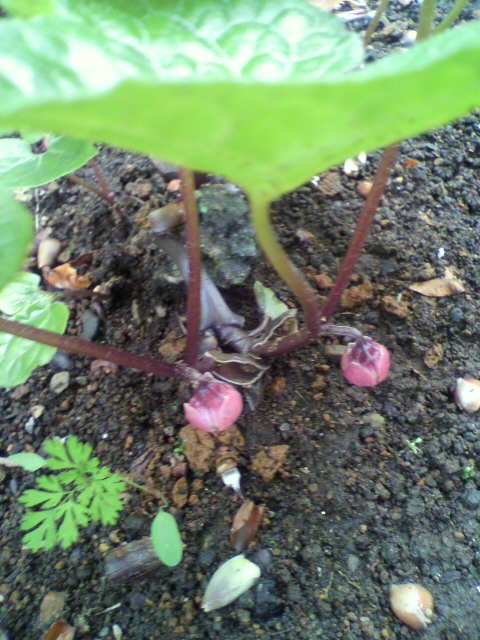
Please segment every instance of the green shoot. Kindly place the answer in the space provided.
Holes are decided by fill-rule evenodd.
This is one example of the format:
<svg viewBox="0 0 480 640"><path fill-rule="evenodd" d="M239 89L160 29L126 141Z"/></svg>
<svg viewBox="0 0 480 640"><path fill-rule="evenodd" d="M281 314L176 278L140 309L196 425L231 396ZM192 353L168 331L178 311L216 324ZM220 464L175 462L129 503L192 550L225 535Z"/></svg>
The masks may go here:
<svg viewBox="0 0 480 640"><path fill-rule="evenodd" d="M71 436L64 441L58 437L44 441L44 449L48 456L46 460L46 468L57 473L39 476L36 481L36 488L27 490L18 499L28 508L21 521L21 530L26 532L23 538L24 544L33 551L50 550L57 545L65 550L79 539L79 529L86 527L91 523L100 523L104 525L112 525L116 523L123 504L121 494L125 488L125 482L119 475L112 473L107 466L100 466L98 458L92 456L92 447L79 441L77 437Z"/></svg>
<svg viewBox="0 0 480 640"><path fill-rule="evenodd" d="M475 477L476 475L476 471L474 466L472 465L468 465L463 467L462 474L462 479L466 481Z"/></svg>

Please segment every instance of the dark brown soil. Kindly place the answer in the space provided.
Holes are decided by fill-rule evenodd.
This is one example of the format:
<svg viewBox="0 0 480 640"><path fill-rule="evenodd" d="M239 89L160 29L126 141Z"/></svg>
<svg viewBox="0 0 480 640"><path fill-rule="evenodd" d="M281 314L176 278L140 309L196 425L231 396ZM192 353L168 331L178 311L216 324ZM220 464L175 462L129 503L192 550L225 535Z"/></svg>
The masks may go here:
<svg viewBox="0 0 480 640"><path fill-rule="evenodd" d="M451 388L457 377L468 374L478 377L479 365L480 118L473 116L403 144L385 198L356 271L354 286L369 281L374 293L356 308L339 310L336 321L357 326L392 350L393 366L389 380L371 391L351 387L343 380L337 363L325 354L324 345L295 353L273 365L266 379L263 398L255 412L243 415L238 424L247 442L241 456L245 495L266 506L266 518L248 555L264 550L262 579L254 588L225 609L205 615L198 606L207 581L217 566L234 554L228 538L230 524L239 502L214 474L185 471L192 497L187 507L170 510L176 515L185 545L184 561L175 569L162 568L146 578L117 584L104 578L104 558L109 549L147 534L158 504L133 491L116 528L90 528L72 549L34 555L22 548L19 527L22 508L17 501L20 492L32 485L32 474L1 469L0 638L38 640L42 631L38 623L39 606L48 591L66 591L64 618L77 628L76 639L114 638L113 624L121 629L124 639L141 640L164 638L249 640L255 639L398 640L415 634L392 616L387 598L390 583L421 582L435 597L435 621L421 636L430 640L477 640L480 636L480 471L465 480L466 467L480 467L479 415L459 412L452 399ZM98 285L110 283L109 294L100 304L104 315L94 338L140 353L155 353L170 330L180 337L178 314L183 313L184 289L161 279L162 259L153 235L145 241L138 215L176 197L166 192L164 177L149 160L107 149L100 154L100 164L125 213L114 212L97 197L62 179L55 188L37 189L33 196L41 227L49 227L74 259L92 253L84 268ZM84 358L70 357L38 370L25 386L0 394L0 455L40 446L46 437L73 434L92 444L103 463L125 473L149 448L157 454L158 468L148 477L169 497L176 479L165 469L183 459L177 431L184 425L181 404L185 397L176 380L153 379L127 369L96 378ZM372 178L378 155L373 153L357 178L348 178L338 168L339 192L330 196L311 183L275 203L275 222L280 238L297 265L312 278L322 272L334 278L363 201L355 191L359 181ZM411 283L442 275L451 266L465 285L466 293L444 298L426 298L407 290ZM249 462L261 447L288 443L289 453L282 471L268 484L252 473ZM71 312L70 333L81 334L87 309L99 316L100 303L91 296L67 296ZM235 310L254 318L252 280L227 294ZM259 262L256 276L286 300L294 302L270 269ZM58 396L48 386L56 367L69 367L69 388ZM393 314L386 295L406 303L407 317ZM46 409L39 419L31 420L32 406L42 404ZM444 355L434 364L427 357L440 344ZM396 27L409 26L402 13ZM91 179L89 169L78 172Z"/></svg>

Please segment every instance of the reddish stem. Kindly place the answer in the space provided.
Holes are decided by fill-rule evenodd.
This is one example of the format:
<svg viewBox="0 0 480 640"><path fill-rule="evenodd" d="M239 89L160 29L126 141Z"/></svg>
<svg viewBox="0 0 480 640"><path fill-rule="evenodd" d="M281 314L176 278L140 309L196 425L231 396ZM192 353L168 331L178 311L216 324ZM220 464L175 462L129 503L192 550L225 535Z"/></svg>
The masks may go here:
<svg viewBox="0 0 480 640"><path fill-rule="evenodd" d="M371 190L368 195L363 207L353 236L346 254L343 259L333 287L322 309L321 313L324 320L329 320L335 312L342 294L349 282L364 245L369 229L379 205L398 151L398 145L391 145L385 149L376 172Z"/></svg>
<svg viewBox="0 0 480 640"><path fill-rule="evenodd" d="M74 175L71 175L67 177L69 181L82 187L90 191L102 199L110 205L112 205L112 201L108 194L105 193L102 189L98 187L94 184L78 176Z"/></svg>
<svg viewBox="0 0 480 640"><path fill-rule="evenodd" d="M187 312L187 340L185 360L188 365L195 366L198 357L201 308L200 303L201 271L200 240L198 214L195 191L194 173L188 169L182 168L180 172L182 199L185 212L186 244L188 259Z"/></svg>
<svg viewBox="0 0 480 640"><path fill-rule="evenodd" d="M381 199L398 151L398 145L391 145L385 149L377 169L372 187L363 207L353 236L346 254L343 260L333 287L321 311L321 317L324 322L328 321L334 313L343 292L348 284L363 247L371 224ZM265 344L254 350L255 355L271 358L276 358L302 347L324 335L328 335L328 331L322 331L322 324L313 335L310 329L305 329L271 344Z"/></svg>
<svg viewBox="0 0 480 640"><path fill-rule="evenodd" d="M90 164L94 172L95 177L100 186L104 199L112 205L116 204L115 203L115 197L111 190L110 190L102 172L96 160L94 158L90 160Z"/></svg>
<svg viewBox="0 0 480 640"><path fill-rule="evenodd" d="M184 365L178 364L168 364L148 356L141 356L109 346L105 346L76 337L62 335L5 319L0 317L0 331L57 348L68 352L96 359L101 359L129 368L134 369L161 377L175 377L191 379L195 379L200 375Z"/></svg>

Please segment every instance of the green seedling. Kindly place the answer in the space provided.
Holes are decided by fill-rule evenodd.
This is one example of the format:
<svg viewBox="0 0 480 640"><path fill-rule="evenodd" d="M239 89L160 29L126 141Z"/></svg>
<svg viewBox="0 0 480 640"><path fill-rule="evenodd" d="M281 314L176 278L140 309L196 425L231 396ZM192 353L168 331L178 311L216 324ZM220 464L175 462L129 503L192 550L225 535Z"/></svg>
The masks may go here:
<svg viewBox="0 0 480 640"><path fill-rule="evenodd" d="M419 437L418 437L411 441L407 441L407 445L408 449L414 453L416 455L417 455L421 454L421 450L419 447L423 442L423 438Z"/></svg>
<svg viewBox="0 0 480 640"><path fill-rule="evenodd" d="M462 474L462 478L465 482L466 481L476 476L476 471L474 466L472 465L468 465L463 467Z"/></svg>
<svg viewBox="0 0 480 640"><path fill-rule="evenodd" d="M59 438L45 440L43 447L47 456L43 468L53 473L36 478L36 488L26 490L18 500L28 508L21 521L21 530L25 532L23 539L26 546L33 551L50 550L56 545L67 548L79 539L79 529L86 527L91 523L100 523L104 525L112 525L116 523L123 506L122 493L125 489L125 482L119 475L112 473L108 467L100 465L98 458L92 456L92 447L79 441L74 435L64 441Z"/></svg>
<svg viewBox="0 0 480 640"><path fill-rule="evenodd" d="M106 466L101 466L98 458L92 456L92 447L79 441L74 435L64 439L54 438L44 441L43 448L48 457L32 453L19 453L0 460L5 466L19 466L28 471L33 472L43 469L51 473L37 477L34 489L28 489L21 494L19 501L27 507L20 526L24 533L23 542L32 552L52 550L57 545L64 549L78 541L81 529L91 524L113 525L117 523L124 505L122 496L128 483L143 488L120 474L114 473ZM161 509L152 523L151 537L153 546L161 561L168 566L174 566L180 562L182 555L182 544L175 518Z"/></svg>

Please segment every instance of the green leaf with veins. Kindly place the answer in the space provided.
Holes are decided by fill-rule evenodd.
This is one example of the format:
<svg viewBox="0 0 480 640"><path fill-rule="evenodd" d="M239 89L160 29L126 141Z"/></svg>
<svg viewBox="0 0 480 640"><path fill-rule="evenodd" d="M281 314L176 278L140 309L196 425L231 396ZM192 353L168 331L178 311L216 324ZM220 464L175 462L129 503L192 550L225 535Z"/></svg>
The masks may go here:
<svg viewBox="0 0 480 640"><path fill-rule="evenodd" d="M79 538L79 528L88 526L90 522L100 522L105 525L115 523L123 506L121 495L125 488L125 483L119 475L112 473L108 467L99 465L98 459L92 456L92 449L90 445L81 443L75 436L70 436L65 441L59 438L45 440L44 449L47 454L46 465L52 471L63 470L57 474L39 476L36 481L36 488L27 490L18 498L28 509L22 520L21 530L27 532L24 536L23 541L32 551L48 550L59 544L63 549L70 546Z"/></svg>
<svg viewBox="0 0 480 640"><path fill-rule="evenodd" d="M363 49L359 35L348 32L339 18L319 10L304 0L151 0L134 3L124 0L86 1L70 0L58 3L58 15L27 20L2 20L0 24L0 127L33 127L111 144L154 155L176 163L225 175L248 190L253 197L273 198L315 174L363 150L368 151L443 124L480 105L480 22L464 25L362 68Z"/></svg>
<svg viewBox="0 0 480 640"><path fill-rule="evenodd" d="M28 248L31 242L33 235L33 226L31 216L25 208L14 200L11 196L0 189L0 297L1 295L1 290L21 267L27 255Z"/></svg>
<svg viewBox="0 0 480 640"><path fill-rule="evenodd" d="M67 324L69 311L67 306L63 303L55 301L54 297L42 291L38 287L40 280L38 275L30 273L20 273L0 291L0 314L6 318L39 328L63 334ZM11 387L25 382L34 369L48 363L55 354L56 349L51 347L9 334L0 332L0 387Z"/></svg>
<svg viewBox="0 0 480 640"><path fill-rule="evenodd" d="M31 188L51 182L78 169L96 155L97 151L91 143L66 137L52 136L47 136L48 144L47 150L42 153L33 153L30 145L26 140L19 138L8 138L0 139L0 189Z"/></svg>

